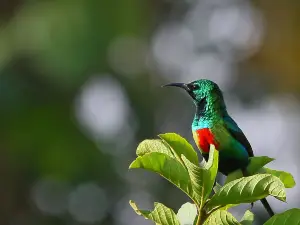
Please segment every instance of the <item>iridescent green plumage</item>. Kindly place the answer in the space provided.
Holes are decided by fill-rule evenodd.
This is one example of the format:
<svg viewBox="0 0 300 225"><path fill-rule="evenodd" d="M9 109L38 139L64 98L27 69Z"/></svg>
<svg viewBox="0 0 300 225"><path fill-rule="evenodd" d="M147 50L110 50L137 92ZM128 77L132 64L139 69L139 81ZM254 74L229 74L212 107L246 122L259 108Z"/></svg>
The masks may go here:
<svg viewBox="0 0 300 225"><path fill-rule="evenodd" d="M221 90L219 88L215 83L209 80L199 80L188 84L178 84L178 86L184 87L192 98L196 107L196 111L192 125L193 136L198 147L205 158L207 158L209 149L209 144L215 144L220 153L219 171L225 175L237 169L244 168L248 165L249 159L253 154L251 147L244 134L234 121L228 114Z"/></svg>
<svg viewBox="0 0 300 225"><path fill-rule="evenodd" d="M178 83L172 83L165 86L176 86L185 89L192 98L196 108L196 112L192 124L192 130L194 139L204 158L208 159L209 148L210 144L214 144L219 152L219 171L224 174L227 175L235 170L240 169L245 172L245 168L249 165L249 157L253 157L253 152L250 144L242 131L233 119L229 115L227 111L222 92L217 84L209 80L201 79L188 84ZM262 202L266 208L270 215L274 214L265 198Z"/></svg>

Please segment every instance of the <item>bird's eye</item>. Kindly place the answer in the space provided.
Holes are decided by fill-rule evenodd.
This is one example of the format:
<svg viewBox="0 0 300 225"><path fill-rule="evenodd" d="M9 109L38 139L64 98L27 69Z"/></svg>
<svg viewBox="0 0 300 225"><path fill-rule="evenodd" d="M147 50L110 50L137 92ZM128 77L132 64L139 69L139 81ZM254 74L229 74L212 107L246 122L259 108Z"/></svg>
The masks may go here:
<svg viewBox="0 0 300 225"><path fill-rule="evenodd" d="M197 90L199 87L199 85L197 84L190 84L189 87L191 90Z"/></svg>

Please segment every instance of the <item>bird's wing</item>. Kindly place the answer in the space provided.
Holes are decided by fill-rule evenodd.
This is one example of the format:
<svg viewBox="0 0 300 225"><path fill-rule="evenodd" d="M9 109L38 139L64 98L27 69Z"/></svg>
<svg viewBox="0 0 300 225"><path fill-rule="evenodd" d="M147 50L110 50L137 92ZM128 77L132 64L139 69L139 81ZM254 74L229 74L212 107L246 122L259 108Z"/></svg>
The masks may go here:
<svg viewBox="0 0 300 225"><path fill-rule="evenodd" d="M233 120L229 115L224 117L225 125L228 131L232 136L234 138L243 145L246 149L248 153L249 157L253 157L254 155L252 148L249 142L246 137L242 131L238 126L234 120Z"/></svg>

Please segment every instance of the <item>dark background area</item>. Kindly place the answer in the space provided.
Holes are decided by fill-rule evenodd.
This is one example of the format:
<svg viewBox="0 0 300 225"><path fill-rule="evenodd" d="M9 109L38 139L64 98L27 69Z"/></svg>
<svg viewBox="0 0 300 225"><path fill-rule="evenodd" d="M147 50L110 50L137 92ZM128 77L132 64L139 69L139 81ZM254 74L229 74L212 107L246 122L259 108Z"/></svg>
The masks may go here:
<svg viewBox="0 0 300 225"><path fill-rule="evenodd" d="M193 104L184 93L174 89L161 89L161 85L170 82L189 82L203 77L217 82L224 92L229 112L247 135L256 155L266 155L277 158L269 167L291 172L298 182L299 176L300 110L299 106L300 82L299 74L300 70L300 2L296 0L253 1L241 0L48 0L1 0L0 5L0 220L0 225L83 225L88 224L111 225L146 225L151 223L136 215L127 203L131 198L142 208L152 209L154 201L159 201L176 210L189 199L157 175L138 170L128 171L129 164L135 157L135 150L139 142L147 138L155 138L158 133L177 132L192 142L190 127L194 112ZM269 199L275 211L280 212L293 207L300 207L299 190L297 186L287 192L287 204L273 199ZM257 224L262 224L267 217L259 202L252 209L257 215ZM250 205L245 205L232 211L239 218Z"/></svg>

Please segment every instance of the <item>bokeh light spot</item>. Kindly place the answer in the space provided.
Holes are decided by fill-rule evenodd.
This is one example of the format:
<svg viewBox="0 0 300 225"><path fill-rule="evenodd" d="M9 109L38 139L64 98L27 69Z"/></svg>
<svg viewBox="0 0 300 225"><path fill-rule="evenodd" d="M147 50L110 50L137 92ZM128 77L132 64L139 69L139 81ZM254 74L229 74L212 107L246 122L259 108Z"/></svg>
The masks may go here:
<svg viewBox="0 0 300 225"><path fill-rule="evenodd" d="M70 214L74 217L74 219L80 222L91 223L98 222L102 220L106 213L108 203L106 197L105 193L100 187L93 183L85 183L87 184L82 184L75 189L70 195L69 204L69 210Z"/></svg>
<svg viewBox="0 0 300 225"><path fill-rule="evenodd" d="M241 6L237 5L233 5L226 7L221 7L214 10L210 18L209 25L209 34L212 41L219 44L224 45L231 45L228 47L241 51L243 50L247 53L253 53L261 43L262 35L262 21L261 16L258 11L254 10L254 8L247 4Z"/></svg>
<svg viewBox="0 0 300 225"><path fill-rule="evenodd" d="M41 179L33 186L32 191L32 198L38 209L42 211L43 213L53 215L59 215L65 212L67 208L68 202L68 197L70 190L71 186L66 183L65 182L51 179Z"/></svg>
<svg viewBox="0 0 300 225"><path fill-rule="evenodd" d="M159 29L153 38L153 42L152 49L154 58L157 63L162 67L169 70L181 70L185 63L187 63L193 55L192 56L193 46L193 37L191 32L187 27L182 24L178 24L174 23L175 24L166 24Z"/></svg>
<svg viewBox="0 0 300 225"><path fill-rule="evenodd" d="M103 139L110 140L114 139L119 132L126 126L126 122L130 113L130 109L128 105L128 101L125 92L120 84L114 79L105 75L104 77L93 77L86 82L82 89L82 92L77 102L76 108L79 121L85 128L87 128L94 139Z"/></svg>

